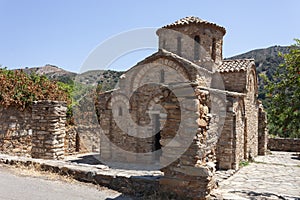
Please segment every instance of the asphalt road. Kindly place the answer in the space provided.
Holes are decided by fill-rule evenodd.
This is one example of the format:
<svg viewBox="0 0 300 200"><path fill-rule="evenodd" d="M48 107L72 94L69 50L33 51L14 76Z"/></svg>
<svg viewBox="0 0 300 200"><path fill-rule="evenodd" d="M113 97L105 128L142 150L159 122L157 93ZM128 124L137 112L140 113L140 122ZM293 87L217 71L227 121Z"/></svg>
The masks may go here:
<svg viewBox="0 0 300 200"><path fill-rule="evenodd" d="M95 200L116 199L121 200L125 199L127 200L131 198L122 197L121 194L116 191L110 190L106 188L97 189L97 187L92 185L83 184L76 182L69 182L61 180L52 180L46 177L40 176L34 177L26 175L19 174L15 169L10 169L6 167L0 166L0 200Z"/></svg>

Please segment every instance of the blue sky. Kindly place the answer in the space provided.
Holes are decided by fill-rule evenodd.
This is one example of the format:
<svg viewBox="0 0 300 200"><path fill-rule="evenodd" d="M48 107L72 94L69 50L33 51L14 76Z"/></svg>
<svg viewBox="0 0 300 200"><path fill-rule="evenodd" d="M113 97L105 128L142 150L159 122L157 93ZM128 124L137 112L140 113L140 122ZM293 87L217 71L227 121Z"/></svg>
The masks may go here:
<svg viewBox="0 0 300 200"><path fill-rule="evenodd" d="M148 27L157 28L175 21L184 17L193 15L218 24L226 28L227 32L224 38L223 56L228 57L254 49L268 47L274 45L291 45L294 38L300 38L300 1L296 0L281 1L277 0L263 0L241 1L236 0L204 1L199 0L191 1L162 0L142 1L129 0L125 1L69 0L0 0L0 64L9 68L14 68L40 66L47 64L52 64L71 71L79 71L86 59L95 48L108 39L125 31ZM134 53L121 57L109 67L114 68L126 69L154 51L153 49Z"/></svg>

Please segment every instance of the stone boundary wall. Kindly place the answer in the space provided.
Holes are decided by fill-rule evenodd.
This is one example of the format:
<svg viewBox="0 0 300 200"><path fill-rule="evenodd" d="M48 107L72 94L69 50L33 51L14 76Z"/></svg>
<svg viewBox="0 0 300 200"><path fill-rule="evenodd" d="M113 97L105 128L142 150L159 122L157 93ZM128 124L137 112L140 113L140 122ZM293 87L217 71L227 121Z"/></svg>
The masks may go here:
<svg viewBox="0 0 300 200"><path fill-rule="evenodd" d="M66 129L65 125L66 119L66 106L65 102L53 101L44 100L46 101L36 101L29 107L23 110L22 110L15 106L4 107L0 105L0 152L7 154L39 158L58 159L63 158L64 152L65 151L64 142Z"/></svg>
<svg viewBox="0 0 300 200"><path fill-rule="evenodd" d="M4 137L0 139L0 152L1 152L12 155L23 156L30 157L31 153L32 145L32 136L30 135L21 135L19 136L4 136Z"/></svg>
<svg viewBox="0 0 300 200"><path fill-rule="evenodd" d="M268 149L274 151L285 151L296 152L300 152L300 138L296 139L298 138L293 139L291 138L269 138L268 143Z"/></svg>
<svg viewBox="0 0 300 200"><path fill-rule="evenodd" d="M76 128L75 126L67 126L66 129L66 133L64 143L65 155L72 155L79 151L79 147L78 140L79 140Z"/></svg>
<svg viewBox="0 0 300 200"><path fill-rule="evenodd" d="M33 158L54 159L62 159L64 156L64 141L66 134L66 126L65 128L66 120L66 112L67 110L66 103L58 101L35 101L32 106L32 127L33 131L32 140L32 148L31 155Z"/></svg>
<svg viewBox="0 0 300 200"><path fill-rule="evenodd" d="M22 111L15 106L5 107L0 106L0 152L14 155L23 156L30 156L32 147L31 140L32 136L31 121L31 109L26 109Z"/></svg>

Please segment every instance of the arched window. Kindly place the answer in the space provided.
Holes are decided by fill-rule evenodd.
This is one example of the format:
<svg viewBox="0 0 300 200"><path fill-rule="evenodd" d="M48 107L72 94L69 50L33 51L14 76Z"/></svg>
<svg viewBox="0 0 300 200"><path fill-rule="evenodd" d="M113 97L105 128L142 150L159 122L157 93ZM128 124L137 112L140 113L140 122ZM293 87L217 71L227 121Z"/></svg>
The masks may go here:
<svg viewBox="0 0 300 200"><path fill-rule="evenodd" d="M197 34L194 38L194 60L199 60L200 58L200 38Z"/></svg>
<svg viewBox="0 0 300 200"><path fill-rule="evenodd" d="M121 105L118 109L118 116L122 116L123 115L123 111Z"/></svg>
<svg viewBox="0 0 300 200"><path fill-rule="evenodd" d="M179 35L177 38L177 55L181 56L181 38Z"/></svg>
<svg viewBox="0 0 300 200"><path fill-rule="evenodd" d="M162 44L162 49L165 49L166 47L166 41L167 40L163 39Z"/></svg>
<svg viewBox="0 0 300 200"><path fill-rule="evenodd" d="M165 81L165 72L162 68L162 70L160 70L160 83L164 83Z"/></svg>
<svg viewBox="0 0 300 200"><path fill-rule="evenodd" d="M216 59L216 40L217 39L213 38L212 43L212 48L211 57L214 62Z"/></svg>
<svg viewBox="0 0 300 200"><path fill-rule="evenodd" d="M159 37L159 48L161 49L165 49L166 47L166 39L161 37Z"/></svg>

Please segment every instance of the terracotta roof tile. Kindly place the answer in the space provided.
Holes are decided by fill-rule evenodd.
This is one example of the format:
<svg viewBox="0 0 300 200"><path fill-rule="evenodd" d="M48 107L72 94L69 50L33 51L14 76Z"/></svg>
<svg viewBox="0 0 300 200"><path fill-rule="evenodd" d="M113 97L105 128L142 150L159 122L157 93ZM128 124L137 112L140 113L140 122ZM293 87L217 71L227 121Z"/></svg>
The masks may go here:
<svg viewBox="0 0 300 200"><path fill-rule="evenodd" d="M186 17L176 21L173 23L164 26L161 28L171 28L181 26L192 24L203 24L212 26L219 29L220 30L225 34L226 33L226 29L225 28L218 25L217 24L206 21L194 16L189 16L187 17Z"/></svg>
<svg viewBox="0 0 300 200"><path fill-rule="evenodd" d="M254 64L254 60L252 59L238 59L234 60L223 60L222 64L218 67L218 71L222 73L225 72L233 72L246 71L249 66L251 63Z"/></svg>

